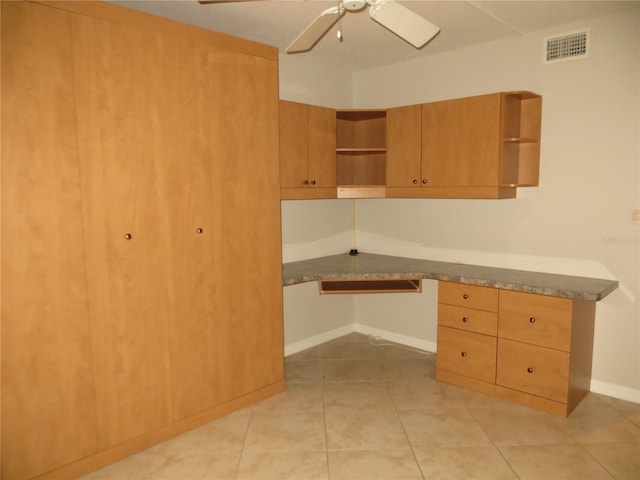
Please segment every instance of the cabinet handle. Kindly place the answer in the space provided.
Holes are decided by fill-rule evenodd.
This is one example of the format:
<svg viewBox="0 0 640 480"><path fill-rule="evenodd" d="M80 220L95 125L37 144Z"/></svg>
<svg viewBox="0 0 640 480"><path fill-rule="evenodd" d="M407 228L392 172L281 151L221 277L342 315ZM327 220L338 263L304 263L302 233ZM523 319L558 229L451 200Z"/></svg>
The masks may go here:
<svg viewBox="0 0 640 480"><path fill-rule="evenodd" d="M304 185L308 185L309 183L309 181L308 180L304 180L303 183Z"/></svg>
<svg viewBox="0 0 640 480"><path fill-rule="evenodd" d="M529 373L533 373L534 369L530 367L528 369L527 367L527 372Z"/></svg>
<svg viewBox="0 0 640 480"><path fill-rule="evenodd" d="M427 179L422 179L422 184L427 184L428 180L427 182Z"/></svg>
<svg viewBox="0 0 640 480"><path fill-rule="evenodd" d="M125 239L127 240L131 240L132 238L132 234L128 233L127 232L124 236Z"/></svg>
<svg viewBox="0 0 640 480"><path fill-rule="evenodd" d="M463 317L462 320L463 323L467 323L469 320L469 318L467 317Z"/></svg>
<svg viewBox="0 0 640 480"><path fill-rule="evenodd" d="M310 182L312 185L316 185L316 182L317 181L313 180Z"/></svg>
<svg viewBox="0 0 640 480"><path fill-rule="evenodd" d="M529 320L529 322L533 324L534 323L536 322L536 318L534 317L530 317Z"/></svg>
<svg viewBox="0 0 640 480"><path fill-rule="evenodd" d="M463 299L465 299L465 300L469 298L469 295L466 293L462 295Z"/></svg>
<svg viewBox="0 0 640 480"><path fill-rule="evenodd" d="M412 183L415 185L416 184L418 184L418 180L417 179L413 179Z"/></svg>
<svg viewBox="0 0 640 480"><path fill-rule="evenodd" d="M467 356L467 352L466 351L462 351L461 353L461 357L463 357L463 358Z"/></svg>
<svg viewBox="0 0 640 480"><path fill-rule="evenodd" d="M196 229L196 233L201 234L203 233L203 228L199 227Z"/></svg>

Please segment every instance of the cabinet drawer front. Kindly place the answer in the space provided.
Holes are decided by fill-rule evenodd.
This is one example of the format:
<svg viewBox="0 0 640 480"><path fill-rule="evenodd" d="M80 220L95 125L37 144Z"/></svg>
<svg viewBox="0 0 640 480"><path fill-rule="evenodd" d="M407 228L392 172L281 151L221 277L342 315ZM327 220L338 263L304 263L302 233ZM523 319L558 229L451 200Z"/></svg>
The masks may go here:
<svg viewBox="0 0 640 480"><path fill-rule="evenodd" d="M499 321L498 330L499 337L566 351L570 351L572 314L572 300L568 299L527 293L508 291L502 290L500 294Z"/></svg>
<svg viewBox="0 0 640 480"><path fill-rule="evenodd" d="M566 403L568 395L570 358L569 353L521 343L499 338L498 343L497 368L496 383L501 386L535 395L555 401Z"/></svg>
<svg viewBox="0 0 640 480"><path fill-rule="evenodd" d="M495 383L496 361L496 338L489 336L458 330L447 327L438 326L438 335L437 369L442 369L489 383Z"/></svg>
<svg viewBox="0 0 640 480"><path fill-rule="evenodd" d="M456 328L463 330L495 336L497 335L497 313L444 304L439 304L438 309L438 324L444 326Z"/></svg>
<svg viewBox="0 0 640 480"><path fill-rule="evenodd" d="M440 281L438 289L438 301L441 303L494 312L498 312L498 289L464 284Z"/></svg>

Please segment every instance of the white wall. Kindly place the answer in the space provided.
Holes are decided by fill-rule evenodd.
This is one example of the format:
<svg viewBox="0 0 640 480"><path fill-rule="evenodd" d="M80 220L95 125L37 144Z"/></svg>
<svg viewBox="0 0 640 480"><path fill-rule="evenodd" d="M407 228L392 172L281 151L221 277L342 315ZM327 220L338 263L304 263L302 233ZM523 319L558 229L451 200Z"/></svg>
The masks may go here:
<svg viewBox="0 0 640 480"><path fill-rule="evenodd" d="M640 205L640 32L640 15L625 14L523 36L517 40L504 40L356 74L353 81L357 108L380 107L380 91L385 92L385 107L508 90L531 90L543 95L543 107L540 187L518 190L518 199L496 201L462 200L359 200L357 204L357 246L363 251L486 264L577 275L619 279L620 288L597 305L592 390L640 401L640 284L639 227L630 223L631 209ZM567 32L588 25L592 31L591 58L552 65L542 65L543 35ZM412 318L411 306L375 304L365 296L356 298L356 323L403 333L417 331L418 325L409 322L399 323L392 318ZM425 342L435 341L432 330L423 333Z"/></svg>

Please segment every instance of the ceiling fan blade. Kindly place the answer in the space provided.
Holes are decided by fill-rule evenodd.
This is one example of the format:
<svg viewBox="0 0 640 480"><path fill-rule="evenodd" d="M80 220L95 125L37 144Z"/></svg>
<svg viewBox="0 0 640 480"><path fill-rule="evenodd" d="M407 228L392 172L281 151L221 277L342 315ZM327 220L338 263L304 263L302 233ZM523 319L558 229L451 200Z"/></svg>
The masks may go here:
<svg viewBox="0 0 640 480"><path fill-rule="evenodd" d="M328 9L322 12L285 50L288 53L294 53L307 51L311 49L337 21L345 12L344 8L336 6Z"/></svg>
<svg viewBox="0 0 640 480"><path fill-rule="evenodd" d="M441 30L437 26L428 21L409 9L391 0L380 0L371 4L369 11L371 18L385 27L415 47L420 48L436 35Z"/></svg>

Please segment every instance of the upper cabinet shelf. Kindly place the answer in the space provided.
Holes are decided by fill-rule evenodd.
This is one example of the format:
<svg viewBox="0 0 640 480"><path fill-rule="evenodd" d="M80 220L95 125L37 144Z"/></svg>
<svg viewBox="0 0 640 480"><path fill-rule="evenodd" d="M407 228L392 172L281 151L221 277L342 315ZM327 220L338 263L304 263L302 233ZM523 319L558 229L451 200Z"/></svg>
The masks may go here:
<svg viewBox="0 0 640 480"><path fill-rule="evenodd" d="M338 193L323 198L356 198L379 197L406 198L514 198L517 187L538 186L542 97L532 92L520 91L497 93L380 110L335 110L335 186ZM282 162L283 171L289 168L283 157ZM320 198L307 196L296 198Z"/></svg>

